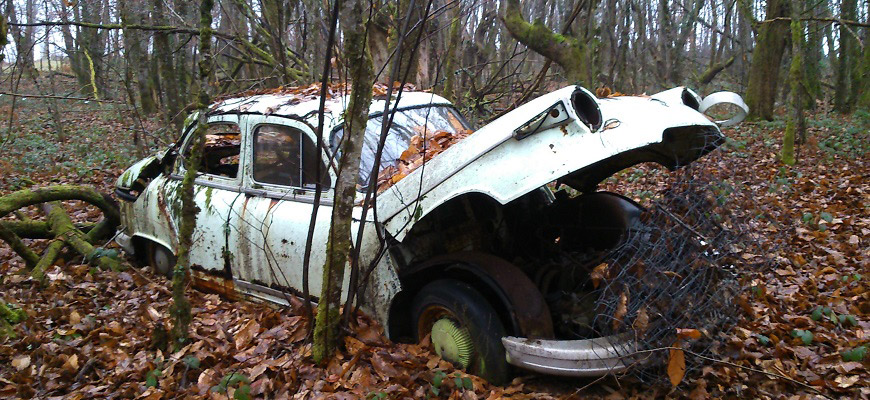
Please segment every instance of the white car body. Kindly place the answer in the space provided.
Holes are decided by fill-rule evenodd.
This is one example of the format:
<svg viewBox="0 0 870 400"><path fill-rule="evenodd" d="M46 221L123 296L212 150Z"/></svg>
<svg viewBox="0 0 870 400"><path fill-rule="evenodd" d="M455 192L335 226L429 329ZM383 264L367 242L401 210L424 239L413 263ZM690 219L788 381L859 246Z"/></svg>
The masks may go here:
<svg viewBox="0 0 870 400"><path fill-rule="evenodd" d="M688 89L679 87L648 97L628 96L598 99L581 87L569 86L532 100L471 134L376 196L378 213L368 212L359 265L375 265L362 295L362 309L381 323L392 338L400 334L404 303L419 285L410 283L420 271L464 270L458 275L483 280L505 308L507 336L503 339L509 364L546 373L575 376L602 375L625 367L621 349L629 345L609 338L557 341L546 321L549 315L540 293L531 295L535 286L508 262L493 255L462 252L479 250L470 241L459 243L449 255L428 248L429 240L416 235L414 228L447 203L472 196L494 206L509 204L538 191L553 202L548 183L561 180L578 189L590 188L613 173L641 162L658 162L672 169L690 162L715 148L722 137L717 125L700 112L717 102L704 102ZM253 130L264 123L294 127L315 142L318 100L298 102L293 95L269 94L226 100L210 108L208 122L236 122L241 132L239 168L236 178L202 174L196 181L196 202L200 209L190 256L195 281L208 289L286 304L288 293L301 293L303 255L314 198L314 189L257 183L252 177ZM137 163L119 178L116 191L122 199L123 226L117 240L129 253L142 252L157 244L175 254L178 244L179 202L178 189L184 169L180 162L175 161L171 150ZM318 211L310 262L309 289L314 296L320 293L333 194L325 189ZM327 148L333 147L334 130L341 126L346 96L327 100L323 140ZM451 105L446 99L428 92L404 92L397 109ZM737 104L743 114L747 110L737 95L717 93L718 100ZM396 246L381 252L376 228ZM372 101L371 113L376 116L385 110L385 99ZM328 166L331 182L335 181L334 165ZM415 248L427 249L424 256L414 255ZM322 149L323 160L329 160L330 152ZM177 148L184 149L184 137ZM362 215L359 205L354 215Z"/></svg>

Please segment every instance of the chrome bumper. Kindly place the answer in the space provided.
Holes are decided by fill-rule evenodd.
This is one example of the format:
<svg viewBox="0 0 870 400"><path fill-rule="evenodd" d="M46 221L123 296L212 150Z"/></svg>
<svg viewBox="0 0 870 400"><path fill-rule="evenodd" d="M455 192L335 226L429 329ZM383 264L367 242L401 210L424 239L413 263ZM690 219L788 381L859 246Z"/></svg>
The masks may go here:
<svg viewBox="0 0 870 400"><path fill-rule="evenodd" d="M555 375L581 377L588 376L600 376L625 370L631 362L628 358L633 352L631 343L614 336L584 340L544 340L513 337L503 337L502 342L505 347L507 362L518 367L547 374Z"/></svg>
<svg viewBox="0 0 870 400"><path fill-rule="evenodd" d="M135 255L135 250L133 244L131 236L127 235L124 231L119 229L119 230L116 234L114 241L127 253L131 255Z"/></svg>

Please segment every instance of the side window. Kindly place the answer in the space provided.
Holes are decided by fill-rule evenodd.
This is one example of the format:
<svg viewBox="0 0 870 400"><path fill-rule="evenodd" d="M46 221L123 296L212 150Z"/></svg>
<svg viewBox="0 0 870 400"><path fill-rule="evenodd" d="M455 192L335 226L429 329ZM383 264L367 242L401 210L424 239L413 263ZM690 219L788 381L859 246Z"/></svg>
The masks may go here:
<svg viewBox="0 0 870 400"><path fill-rule="evenodd" d="M239 167L239 157L241 149L241 133L238 125L230 122L209 123L206 134L206 141L204 149L202 163L198 172L230 178L237 178ZM186 160L190 154L190 143L184 151L184 159Z"/></svg>
<svg viewBox="0 0 870 400"><path fill-rule="evenodd" d="M254 134L253 177L256 182L287 186L313 188L316 181L317 148L314 142L300 130L286 126L269 124L259 126ZM330 187L331 182L326 169L326 165L322 163L321 170L324 176L322 183L324 187Z"/></svg>

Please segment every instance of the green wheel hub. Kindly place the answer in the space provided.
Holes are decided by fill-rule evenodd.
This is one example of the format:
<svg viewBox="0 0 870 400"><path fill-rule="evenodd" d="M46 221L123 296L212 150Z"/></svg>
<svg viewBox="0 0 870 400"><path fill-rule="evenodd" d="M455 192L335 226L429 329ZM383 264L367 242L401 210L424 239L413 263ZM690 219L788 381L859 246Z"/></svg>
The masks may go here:
<svg viewBox="0 0 870 400"><path fill-rule="evenodd" d="M467 329L459 326L452 320L447 318L441 318L432 325L431 334L431 340L437 354L446 360L453 363L461 368L467 368L470 364L474 349L471 337Z"/></svg>

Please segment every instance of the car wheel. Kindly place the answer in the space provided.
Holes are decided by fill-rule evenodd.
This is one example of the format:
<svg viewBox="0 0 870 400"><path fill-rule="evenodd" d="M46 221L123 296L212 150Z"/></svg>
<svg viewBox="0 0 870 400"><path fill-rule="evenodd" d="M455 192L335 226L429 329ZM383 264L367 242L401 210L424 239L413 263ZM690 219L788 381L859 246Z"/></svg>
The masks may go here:
<svg viewBox="0 0 870 400"><path fill-rule="evenodd" d="M171 279L172 277L173 270L176 264L176 257L172 252L160 244L153 242L149 242L148 249L148 264L154 269L155 273L165 276Z"/></svg>
<svg viewBox="0 0 870 400"><path fill-rule="evenodd" d="M459 281L446 279L436 281L425 286L415 297L413 311L416 337L420 342L428 335L437 354L456 366L481 377L494 384L504 384L507 380L509 371L501 338L505 336L505 330L496 312L486 299L469 285Z"/></svg>

